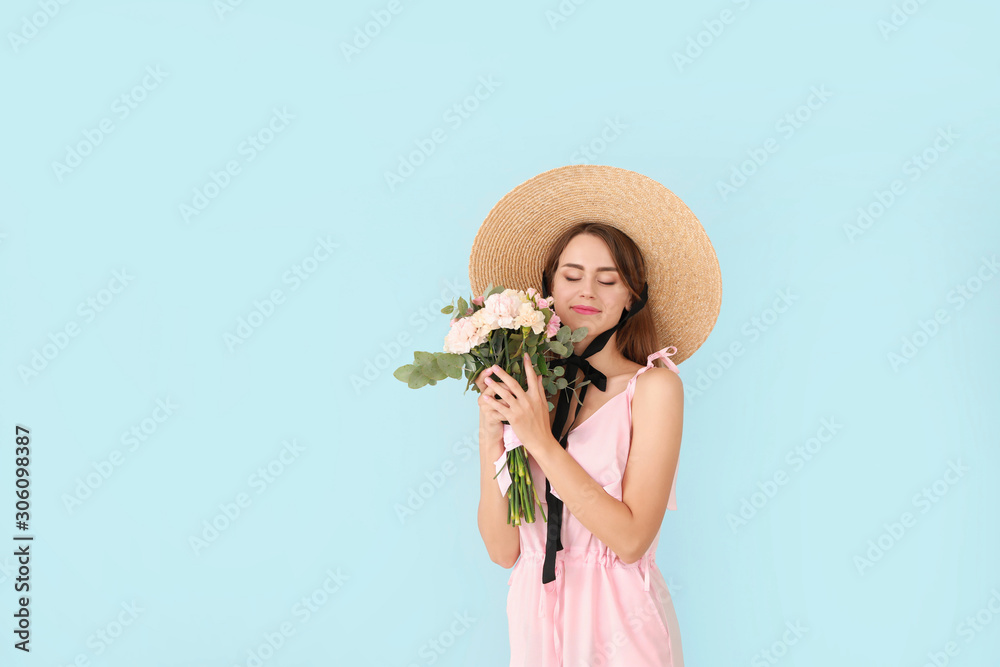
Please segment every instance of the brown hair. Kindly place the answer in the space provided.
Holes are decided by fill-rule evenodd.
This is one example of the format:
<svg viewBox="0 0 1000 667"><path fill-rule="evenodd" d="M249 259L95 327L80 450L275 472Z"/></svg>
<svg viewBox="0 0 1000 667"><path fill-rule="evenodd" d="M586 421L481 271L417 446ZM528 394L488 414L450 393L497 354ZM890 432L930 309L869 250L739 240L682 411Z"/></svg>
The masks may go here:
<svg viewBox="0 0 1000 667"><path fill-rule="evenodd" d="M580 234L590 234L602 239L608 247L621 277L634 302L639 298L641 289L646 280L646 265L640 249L630 237L619 229L598 221L583 221L566 229L551 245L543 265L544 297L551 294L552 281L558 267L559 257L572 238ZM654 321L647 304L615 332L616 348L625 357L635 363L646 365L648 356L659 349ZM658 359L659 365L666 365Z"/></svg>

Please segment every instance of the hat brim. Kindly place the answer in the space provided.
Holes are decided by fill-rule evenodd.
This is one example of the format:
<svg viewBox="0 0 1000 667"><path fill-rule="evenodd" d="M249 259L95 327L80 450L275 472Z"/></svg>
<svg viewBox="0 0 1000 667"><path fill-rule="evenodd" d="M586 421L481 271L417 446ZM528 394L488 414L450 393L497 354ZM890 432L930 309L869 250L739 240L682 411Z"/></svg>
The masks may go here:
<svg viewBox="0 0 1000 667"><path fill-rule="evenodd" d="M549 170L518 185L495 204L477 232L470 255L469 276L473 295L481 295L489 284L524 290L532 286L541 293L543 261L550 246L567 227L586 220L603 222L626 233L640 248L646 263L650 297L645 307L651 311L660 347L675 346L678 352L671 358L676 364L691 356L706 340L717 320L721 305L721 273L716 253L702 225L681 199L663 185L642 174L616 167L593 165L570 165Z"/></svg>

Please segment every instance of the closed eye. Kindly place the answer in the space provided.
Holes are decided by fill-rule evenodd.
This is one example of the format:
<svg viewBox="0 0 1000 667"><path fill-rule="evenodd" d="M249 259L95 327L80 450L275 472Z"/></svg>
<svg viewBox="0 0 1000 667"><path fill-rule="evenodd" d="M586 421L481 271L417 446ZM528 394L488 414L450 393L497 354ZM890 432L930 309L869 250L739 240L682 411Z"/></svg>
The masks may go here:
<svg viewBox="0 0 1000 667"><path fill-rule="evenodd" d="M599 284L611 286L617 284L615 283L607 283L599 281L598 280ZM580 280L579 278L566 278L566 280L573 282Z"/></svg>

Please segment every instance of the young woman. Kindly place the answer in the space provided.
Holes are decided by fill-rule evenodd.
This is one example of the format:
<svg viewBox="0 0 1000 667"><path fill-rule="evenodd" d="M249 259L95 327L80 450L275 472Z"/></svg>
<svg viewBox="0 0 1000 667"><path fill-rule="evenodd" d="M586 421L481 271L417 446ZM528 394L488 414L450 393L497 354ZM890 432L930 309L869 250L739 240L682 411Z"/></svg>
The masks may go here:
<svg viewBox="0 0 1000 667"><path fill-rule="evenodd" d="M675 481L682 434L683 386L671 357L684 349L687 357L705 340L717 317L721 290L715 254L694 217L672 193L645 176L609 167L578 166L553 170L522 184L496 206L476 237L470 269L474 293L481 293L488 281L508 287L539 284L564 325L589 330L566 361L567 377L591 381L573 393L572 386L552 399L558 409L551 411L539 378L527 363L527 390L500 368L488 369L475 379L479 389L481 470L480 531L492 561L511 568L507 606L512 666L544 667L598 665L682 667L680 631L667 586L654 558L665 509L676 509ZM507 522L507 498L497 490L496 468L514 446L523 446L548 519L511 527ZM543 255L518 246L533 234L543 237ZM662 244L673 233L697 242ZM653 191L660 200L633 197ZM666 218L652 201L673 211ZM579 219L565 214L576 203ZM677 301L690 308L682 317ZM548 206L531 202L543 196ZM603 186L605 197L592 197ZM640 218L641 212L662 217Z"/></svg>

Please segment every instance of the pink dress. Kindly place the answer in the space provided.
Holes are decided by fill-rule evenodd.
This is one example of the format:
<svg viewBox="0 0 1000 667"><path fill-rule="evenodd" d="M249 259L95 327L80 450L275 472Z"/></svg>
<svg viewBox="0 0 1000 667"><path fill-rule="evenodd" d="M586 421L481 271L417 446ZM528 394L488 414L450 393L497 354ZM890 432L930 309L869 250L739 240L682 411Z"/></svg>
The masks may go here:
<svg viewBox="0 0 1000 667"><path fill-rule="evenodd" d="M578 521L564 504L562 531L563 549L556 553L556 580L541 584L547 528L536 505L535 522L520 525L520 556L510 574L507 607L512 667L583 667L587 666L656 667L683 667L679 629L668 587L654 560L659 531L644 556L636 563L624 564L614 552ZM677 351L671 346L649 355L647 365L636 372L624 391L612 397L584 422L578 424L569 432L567 452L614 498L622 500L622 481L631 442L631 404L637 377L651 367L658 356L676 373L678 367L667 357ZM535 488L548 516L545 500L545 476L531 455L527 456ZM510 425L503 425L505 450L520 444ZM676 510L675 493L676 474L669 493L668 509ZM501 474L500 485L505 492L510 477ZM498 462L505 461L506 451Z"/></svg>

